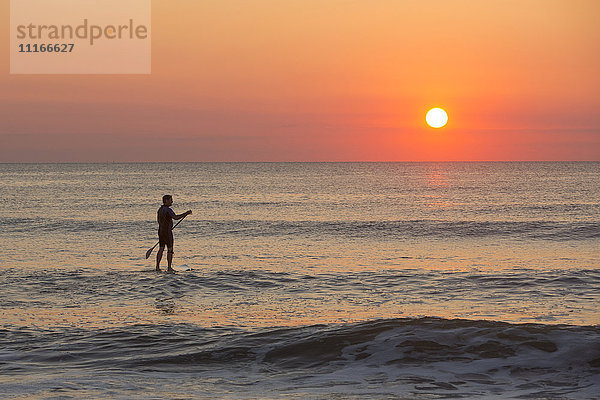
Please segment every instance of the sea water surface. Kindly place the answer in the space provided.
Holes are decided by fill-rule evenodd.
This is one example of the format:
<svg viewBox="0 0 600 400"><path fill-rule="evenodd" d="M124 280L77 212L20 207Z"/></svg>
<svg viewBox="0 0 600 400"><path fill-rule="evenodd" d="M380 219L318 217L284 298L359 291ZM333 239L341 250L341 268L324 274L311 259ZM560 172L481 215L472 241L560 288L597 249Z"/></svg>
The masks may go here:
<svg viewBox="0 0 600 400"><path fill-rule="evenodd" d="M223 163L107 164L0 164L0 239L3 245L0 266L0 397L13 398L386 398L598 398L600 384L600 162L514 163ZM174 212L193 211L175 230L175 274L154 273L155 251L148 261L143 255L156 241L156 211L166 193L174 195Z"/></svg>

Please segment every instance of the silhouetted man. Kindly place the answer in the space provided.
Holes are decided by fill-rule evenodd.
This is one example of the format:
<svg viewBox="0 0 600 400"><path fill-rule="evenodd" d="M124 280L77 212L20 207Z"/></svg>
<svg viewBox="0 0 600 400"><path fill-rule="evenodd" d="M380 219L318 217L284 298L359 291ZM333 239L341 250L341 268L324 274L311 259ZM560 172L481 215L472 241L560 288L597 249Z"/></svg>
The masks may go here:
<svg viewBox="0 0 600 400"><path fill-rule="evenodd" d="M165 245L168 248L167 255L168 267L167 272L175 272L172 268L173 248L173 235L172 231L173 225L173 219L178 220L192 213L193 211L189 210L182 214L176 215L170 207L173 203L172 195L164 195L162 199L164 204L159 209L157 213L157 219L159 226L158 232L159 240L159 248L156 261L156 271L160 271L160 264Z"/></svg>

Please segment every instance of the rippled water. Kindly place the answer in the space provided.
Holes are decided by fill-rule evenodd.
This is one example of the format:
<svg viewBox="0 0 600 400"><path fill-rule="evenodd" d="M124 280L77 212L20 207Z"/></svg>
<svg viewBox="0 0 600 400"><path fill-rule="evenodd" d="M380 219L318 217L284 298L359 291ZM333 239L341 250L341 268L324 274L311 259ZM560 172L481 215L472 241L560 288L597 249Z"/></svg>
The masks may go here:
<svg viewBox="0 0 600 400"><path fill-rule="evenodd" d="M197 164L0 164L2 242L0 312L0 386L8 396L35 398L167 398L227 398L416 397L484 397L593 398L600 389L600 250L600 163L329 163ZM173 193L175 212L195 211L175 229L175 275L153 273L153 257L145 261L144 254L156 241L156 210L164 193Z"/></svg>

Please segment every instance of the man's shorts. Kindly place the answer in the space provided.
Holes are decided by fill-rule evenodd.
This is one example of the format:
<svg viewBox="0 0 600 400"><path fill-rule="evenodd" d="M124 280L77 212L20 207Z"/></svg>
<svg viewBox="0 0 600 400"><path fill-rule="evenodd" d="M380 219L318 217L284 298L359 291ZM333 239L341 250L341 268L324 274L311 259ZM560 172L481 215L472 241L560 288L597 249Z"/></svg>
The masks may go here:
<svg viewBox="0 0 600 400"><path fill-rule="evenodd" d="M163 232L159 231L159 245L160 247L167 246L167 248L173 248L173 235L172 231L167 231Z"/></svg>

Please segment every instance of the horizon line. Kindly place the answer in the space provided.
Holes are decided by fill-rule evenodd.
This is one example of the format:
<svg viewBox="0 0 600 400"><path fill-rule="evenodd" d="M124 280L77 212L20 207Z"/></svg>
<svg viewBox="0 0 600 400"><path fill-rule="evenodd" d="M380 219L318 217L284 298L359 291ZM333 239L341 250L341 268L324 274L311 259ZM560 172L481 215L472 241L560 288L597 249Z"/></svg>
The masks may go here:
<svg viewBox="0 0 600 400"><path fill-rule="evenodd" d="M248 164L253 163L276 164L274 163L286 164L335 163L415 163L554 163L587 163L600 162L600 160L408 160L348 160L344 161L45 161L41 162L27 161L0 161L0 165L15 164L168 164L185 164L196 163L215 164L220 163L227 164L244 163Z"/></svg>

